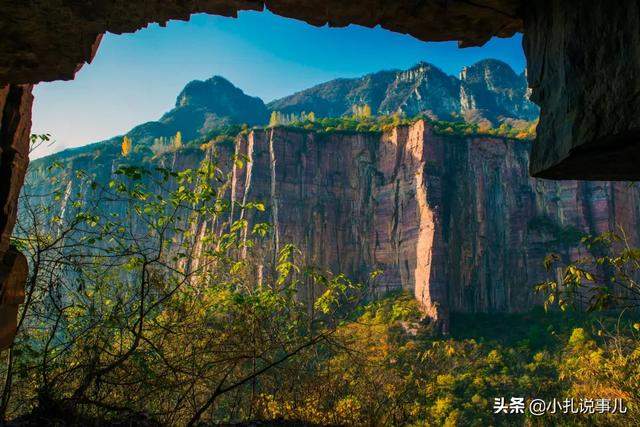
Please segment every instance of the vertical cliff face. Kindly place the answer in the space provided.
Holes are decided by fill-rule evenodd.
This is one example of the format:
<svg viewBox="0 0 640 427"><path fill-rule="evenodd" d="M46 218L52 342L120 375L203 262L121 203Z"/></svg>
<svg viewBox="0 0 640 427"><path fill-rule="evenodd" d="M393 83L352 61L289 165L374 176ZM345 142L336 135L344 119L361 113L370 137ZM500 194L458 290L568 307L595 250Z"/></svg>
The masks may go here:
<svg viewBox="0 0 640 427"><path fill-rule="evenodd" d="M380 293L400 288L413 292L424 308L425 313L446 331L449 312L511 312L529 309L540 300L531 286L546 277L542 262L547 252L558 252L569 261L580 255L578 245L581 233L597 233L623 226L633 243L640 241L636 226L640 213L640 196L637 189L623 183L534 180L528 176L529 143L495 138L437 136L423 121L408 127L400 127L383 134L321 134L279 128L253 132L237 140L236 151L251 159L246 168L234 170L232 197L238 200L262 200L268 208L261 218L275 225L272 240L274 249L286 241L296 244L309 262L362 279L373 270L382 269L375 291Z"/></svg>
<svg viewBox="0 0 640 427"><path fill-rule="evenodd" d="M442 245L442 230L439 223L441 190L441 179L432 163L443 155L441 146L424 144L426 135L431 135L430 129L426 129L422 121L409 128L403 127L394 129L392 133L384 134L378 144L376 168L380 177L374 190L375 198L375 236L374 257L376 264L383 272L381 282L385 288L401 288L411 290L429 317L437 321L447 317L446 286L440 264L445 258Z"/></svg>
<svg viewBox="0 0 640 427"><path fill-rule="evenodd" d="M251 220L268 220L273 226L273 247L276 251L283 242L296 244L310 263L360 276L374 265L372 250L373 210L373 189L376 173L374 166L377 136L362 134L347 135L314 133L271 129L263 131L255 131L238 140L236 150L249 159L247 166L241 169L235 168L233 175L232 198L237 201L256 200L263 201L268 209L264 214L253 212L249 215L259 215ZM235 211L234 220L246 213Z"/></svg>
<svg viewBox="0 0 640 427"><path fill-rule="evenodd" d="M372 291L377 294L403 289L413 293L427 316L446 332L449 312L514 312L527 310L542 300L533 291L533 285L547 277L542 261L549 252L559 253L566 262L581 256L579 241L582 233L597 234L623 226L632 244L639 244L640 191L627 183L556 181L529 178L529 142L488 137L439 136L422 120L411 126L398 127L386 133L321 133L279 127L253 131L238 137L234 146L221 145L204 152L199 148L184 149L154 158L152 164L179 170L195 167L214 150L221 154L220 162L231 169L230 197L233 201L231 219L247 218L250 223L269 221L273 226L265 253L265 275L274 255L285 243L295 243L308 263L364 281L373 270L381 270ZM91 170L96 180L106 185L113 177L114 168L123 161L117 146L68 153L64 159L69 170ZM47 163L35 161L25 187L36 193L49 193ZM210 218L199 218L191 231L196 235L219 232L223 224ZM71 175L66 194L83 194L87 189ZM240 209L247 201L264 201L265 212ZM118 201L105 206L105 212L125 213L123 205ZM248 160L243 168L228 159L234 152ZM64 218L66 202L63 198L58 214Z"/></svg>

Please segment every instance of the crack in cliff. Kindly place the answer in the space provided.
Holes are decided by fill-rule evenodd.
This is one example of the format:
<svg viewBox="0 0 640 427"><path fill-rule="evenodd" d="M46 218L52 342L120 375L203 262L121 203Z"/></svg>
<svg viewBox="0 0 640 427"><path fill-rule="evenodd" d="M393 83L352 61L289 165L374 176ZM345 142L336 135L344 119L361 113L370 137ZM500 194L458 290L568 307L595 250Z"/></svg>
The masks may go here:
<svg viewBox="0 0 640 427"><path fill-rule="evenodd" d="M597 227L594 218L592 207L591 198L592 194L590 182L579 182L578 187L580 192L582 203L582 207L586 224L588 228L588 233L593 235L597 234Z"/></svg>
<svg viewBox="0 0 640 427"><path fill-rule="evenodd" d="M400 128L395 128L393 135L393 139L396 145L395 160L393 172L391 176L391 181L395 183L395 189L391 233L392 239L391 239L396 257L396 262L399 268L402 265L400 257L401 255L400 246L402 239L401 232L399 229L400 218L403 212L402 205L400 198L400 193L401 181L398 177L403 164L406 144L406 138L402 138L399 136Z"/></svg>
<svg viewBox="0 0 640 427"><path fill-rule="evenodd" d="M274 146L275 132L275 128L272 128L269 136L269 150L270 172L271 181L270 190L270 197L272 217L272 222L274 233L274 261L276 260L280 249L280 237L278 209L278 202L276 178L277 178L276 171L276 155Z"/></svg>
<svg viewBox="0 0 640 427"><path fill-rule="evenodd" d="M254 137L250 136L247 141L246 152L245 178L242 201L242 207L239 219L241 220L245 218L246 211L245 210L245 206L248 200L248 197L251 191L253 176L254 152ZM243 257L246 258L247 250L247 244L249 224L247 223L243 231Z"/></svg>

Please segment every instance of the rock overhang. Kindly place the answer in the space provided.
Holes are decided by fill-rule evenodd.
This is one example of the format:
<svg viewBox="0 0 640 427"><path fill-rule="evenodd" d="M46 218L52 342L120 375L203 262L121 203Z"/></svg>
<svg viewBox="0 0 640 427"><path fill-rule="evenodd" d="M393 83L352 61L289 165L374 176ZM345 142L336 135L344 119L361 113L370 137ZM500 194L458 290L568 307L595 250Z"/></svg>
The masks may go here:
<svg viewBox="0 0 640 427"><path fill-rule="evenodd" d="M636 97L640 72L640 34L637 30L640 0L631 0L605 5L602 1L508 0L365 0L349 2L334 0L152 0L71 2L63 0L53 0L24 3L0 0L0 32L5 36L0 39L0 87L10 84L30 84L46 81L73 79L76 72L94 57L104 32L119 34L135 31L152 23L164 25L170 20L188 20L194 12L236 17L240 11L268 9L275 14L304 21L312 25L340 27L355 24L368 27L378 26L426 41L458 40L461 47L482 45L492 37L508 37L523 31L529 83L533 100L542 108L538 137L533 147L530 174L555 179L604 179L631 180L640 178L635 159L640 157L638 111L640 111L640 97Z"/></svg>
<svg viewBox="0 0 640 427"><path fill-rule="evenodd" d="M164 25L170 20L188 20L193 13L204 13L234 17L240 12L248 10L260 11L267 9L278 15L301 20L315 26L343 27L352 24L368 27L380 26L391 31L409 34L423 41L459 40L464 47L482 45L493 36L508 37L522 30L523 22L518 12L520 2L516 0L438 1L399 0L395 1L365 0L361 1L276 0L264 1L236 0L154 0L70 2L62 0L24 3L4 0L2 4L2 15L0 19L0 31L4 36L0 41L0 82L17 84L72 79L82 64L91 60L99 44L101 35L106 32L118 34L133 32L152 23Z"/></svg>

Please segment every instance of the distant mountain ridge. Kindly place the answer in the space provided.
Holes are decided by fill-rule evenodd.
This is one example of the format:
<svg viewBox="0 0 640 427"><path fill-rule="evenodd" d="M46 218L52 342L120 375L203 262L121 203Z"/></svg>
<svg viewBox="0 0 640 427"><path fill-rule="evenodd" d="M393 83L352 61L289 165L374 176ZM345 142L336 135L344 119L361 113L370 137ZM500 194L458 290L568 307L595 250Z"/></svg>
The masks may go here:
<svg viewBox="0 0 640 427"><path fill-rule="evenodd" d="M528 100L526 78L524 73L518 75L504 62L493 59L486 59L463 69L459 78L448 75L432 64L421 62L407 70L383 71L351 79L336 79L271 102L266 107L285 113L299 113L303 111L313 111L320 117L338 116L350 113L354 105L368 104L374 114L390 114L398 112L410 117L422 114L441 120L463 119L476 122L486 119L495 125L506 119L535 120L539 113L538 107Z"/></svg>
<svg viewBox="0 0 640 427"><path fill-rule="evenodd" d="M432 64L421 62L407 70L380 71L357 78L344 78L333 80L273 101L266 105L260 98L249 96L222 76L214 76L206 80L196 80L189 82L177 96L175 106L158 120L141 124L130 130L127 134L137 145L151 146L159 138L170 138L180 131L184 142L204 137L221 126L246 124L250 126L267 125L271 111L279 111L287 114L313 111L317 117L336 117L351 113L354 106L369 105L374 115L400 113L409 117L425 115L433 119L475 122L489 121L494 127L503 121L524 120L533 120L538 117L539 108L528 100L526 80L524 74L517 75L506 63L492 59L487 59L465 68L460 72L460 78L448 75ZM93 149L93 144L56 154L60 156ZM120 144L122 136L117 136L97 144Z"/></svg>

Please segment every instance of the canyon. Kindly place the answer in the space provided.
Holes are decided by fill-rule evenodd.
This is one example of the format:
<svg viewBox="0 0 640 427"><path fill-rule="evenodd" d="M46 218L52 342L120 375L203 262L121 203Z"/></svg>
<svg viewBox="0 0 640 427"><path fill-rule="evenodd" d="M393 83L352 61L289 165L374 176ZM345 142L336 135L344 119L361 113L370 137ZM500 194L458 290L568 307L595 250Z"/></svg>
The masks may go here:
<svg viewBox="0 0 640 427"><path fill-rule="evenodd" d="M239 135L233 144L214 144L206 150L182 148L171 155L174 168L193 168L214 150L227 160L233 153L248 159L243 167L228 161L231 181L228 198L235 202L261 201L266 211L246 214L250 223L268 221L273 227L267 244L276 251L286 243L296 244L306 262L364 282L373 271L381 272L370 285L377 296L402 289L413 294L434 326L446 334L451 313L509 313L526 311L543 302L543 297L534 293L534 284L550 277L543 265L544 257L553 251L569 262L583 255L580 236L624 228L631 244L639 243L640 194L636 186L618 182L576 181L555 181L533 178L528 175L530 141L478 135L461 136L437 134L428 122L420 120L408 126L399 126L385 132L315 132L293 127L257 128ZM25 189L43 191L51 161L63 161L67 170L89 169L101 183L110 181L115 165L122 161L119 145L102 144L100 149L70 151L32 162ZM83 191L73 179L67 192ZM242 213L236 209L231 219L238 219Z"/></svg>
<svg viewBox="0 0 640 427"><path fill-rule="evenodd" d="M31 162L23 193L42 194L52 193L51 177L60 174L65 194L85 194L87 184L73 175L78 169L90 172L96 182L107 186L119 164L141 165L151 169L160 166L179 170L197 167L205 159L217 154L231 181L228 198L232 202L258 201L265 203L265 212L231 210L231 221L245 214L250 222L268 221L273 226L268 245L271 255L288 242L298 247L305 262L365 282L373 271L381 272L370 285L372 294L380 295L400 289L414 294L426 315L440 331L447 332L450 313L522 312L542 303L543 297L534 293L534 285L550 276L542 264L547 254L557 252L566 263L581 256L580 236L624 228L630 244L639 244L640 194L636 186L621 182L583 181L554 181L529 177L531 141L476 133L469 127L466 133L448 133L436 130L437 119L473 118L496 123L527 123L538 111L528 99L524 77L497 60L484 60L463 69L459 80L424 62L406 70L384 71L353 79L335 79L265 105L260 98L251 97L220 76L188 83L176 98L175 106L158 120L138 125L126 134L133 142L133 152L124 159L121 150L122 136L64 151ZM323 117L341 117L365 102L377 114L397 112L425 117L381 132L336 130L315 131L293 126L264 126L271 111L298 114L304 111L319 111ZM171 139L179 131L185 143L176 148ZM124 208L120 205L107 205L104 214ZM243 167L230 160L235 156L248 160Z"/></svg>
<svg viewBox="0 0 640 427"><path fill-rule="evenodd" d="M270 10L280 15L303 20L312 25L344 26L354 24L372 27L379 25L392 31L409 34L421 40L458 40L461 47L482 45L492 37L508 37L518 32L524 33L523 45L527 59L527 79L532 101L541 107L537 138L531 149L530 175L555 179L630 180L638 178L639 97L640 44L638 40L639 0L611 3L595 1L551 1L495 0L428 2L407 1L346 3L333 1L323 4L307 0L272 0L268 2L248 0L164 1L147 0L122 3L99 1L85 4L56 1L28 3L3 2L0 23L4 36L0 44L0 172L4 178L0 190L0 283L5 290L12 282L23 283L27 277L13 278L16 259L25 259L9 246L20 192L28 163L33 83L74 78L77 71L94 58L104 33L108 31L118 34L135 31L155 22L164 25L171 19L188 20L192 13L207 13L235 17L242 10ZM0 301L0 310L14 311L14 302ZM9 343L2 341L0 349Z"/></svg>

